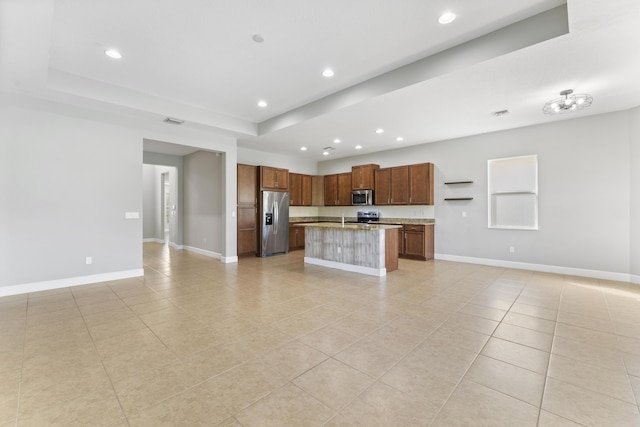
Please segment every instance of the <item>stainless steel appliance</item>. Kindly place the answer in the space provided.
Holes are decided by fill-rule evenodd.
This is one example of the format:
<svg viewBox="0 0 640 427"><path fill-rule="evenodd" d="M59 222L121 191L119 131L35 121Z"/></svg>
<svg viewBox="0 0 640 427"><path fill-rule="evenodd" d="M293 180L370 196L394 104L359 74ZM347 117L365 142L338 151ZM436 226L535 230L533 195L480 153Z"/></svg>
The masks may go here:
<svg viewBox="0 0 640 427"><path fill-rule="evenodd" d="M380 212L378 211L358 211L357 214L357 222L360 223L375 223L379 221L380 219Z"/></svg>
<svg viewBox="0 0 640 427"><path fill-rule="evenodd" d="M351 204L354 206L366 206L373 205L373 190L352 190L351 193Z"/></svg>
<svg viewBox="0 0 640 427"><path fill-rule="evenodd" d="M262 257L288 253L289 237L289 192L262 191L260 207L260 232L259 251L258 255Z"/></svg>

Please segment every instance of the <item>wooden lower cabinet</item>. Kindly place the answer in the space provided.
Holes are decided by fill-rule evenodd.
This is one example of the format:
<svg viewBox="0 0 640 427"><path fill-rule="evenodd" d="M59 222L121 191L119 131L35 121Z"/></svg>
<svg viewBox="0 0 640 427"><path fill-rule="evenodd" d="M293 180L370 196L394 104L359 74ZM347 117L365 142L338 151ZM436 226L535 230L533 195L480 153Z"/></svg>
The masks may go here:
<svg viewBox="0 0 640 427"><path fill-rule="evenodd" d="M423 260L434 259L434 242L433 225L421 225L405 224L400 232L400 238L398 243L399 257Z"/></svg>
<svg viewBox="0 0 640 427"><path fill-rule="evenodd" d="M257 208L254 206L237 206L237 213L238 218L237 229L237 254L239 255L256 254L257 248L257 229L256 225L257 221Z"/></svg>
<svg viewBox="0 0 640 427"><path fill-rule="evenodd" d="M297 226L290 224L289 227L289 251L300 249L304 249L305 245L305 228Z"/></svg>

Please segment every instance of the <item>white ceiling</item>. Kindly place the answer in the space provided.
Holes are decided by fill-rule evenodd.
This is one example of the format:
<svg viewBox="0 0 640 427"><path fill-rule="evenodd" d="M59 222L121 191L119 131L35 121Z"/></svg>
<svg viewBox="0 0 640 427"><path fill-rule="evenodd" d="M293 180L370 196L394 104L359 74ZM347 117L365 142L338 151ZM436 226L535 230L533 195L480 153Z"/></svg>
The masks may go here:
<svg viewBox="0 0 640 427"><path fill-rule="evenodd" d="M162 121L167 115L185 120L183 125L236 136L239 146L320 160L624 109L640 105L640 2L636 0L568 0L569 33L534 44L519 41L526 28L515 23L510 34L499 29L564 4L564 0L397 0L180 0L0 0L0 89L57 102ZM595 100L589 109L557 117L545 116L540 109L546 100L557 96L563 88L592 94ZM437 16L447 9L458 14L452 25L438 25ZM105 57L105 48L117 47L124 56L119 62ZM324 67L332 67L337 74L330 80L320 76ZM492 111L508 109L511 114L499 118L491 115ZM320 155L323 147L336 146L328 157ZM255 104L264 98L270 105L262 110ZM261 34L266 41L255 44L252 35ZM161 143L146 148L163 152ZM386 130L379 136L373 131L380 126ZM334 145L333 138L341 138L342 144Z"/></svg>

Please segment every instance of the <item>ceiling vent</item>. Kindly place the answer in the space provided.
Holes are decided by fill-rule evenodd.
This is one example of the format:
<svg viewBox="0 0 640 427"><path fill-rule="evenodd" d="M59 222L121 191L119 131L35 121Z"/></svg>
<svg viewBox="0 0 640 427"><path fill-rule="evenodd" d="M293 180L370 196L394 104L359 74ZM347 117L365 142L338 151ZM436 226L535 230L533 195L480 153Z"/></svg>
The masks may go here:
<svg viewBox="0 0 640 427"><path fill-rule="evenodd" d="M164 122L174 124L179 125L184 123L184 120L177 119L175 118L168 117L164 119Z"/></svg>
<svg viewBox="0 0 640 427"><path fill-rule="evenodd" d="M501 110L492 112L492 116L493 115L497 117L504 116L509 114L509 110L508 110L504 109L506 110Z"/></svg>

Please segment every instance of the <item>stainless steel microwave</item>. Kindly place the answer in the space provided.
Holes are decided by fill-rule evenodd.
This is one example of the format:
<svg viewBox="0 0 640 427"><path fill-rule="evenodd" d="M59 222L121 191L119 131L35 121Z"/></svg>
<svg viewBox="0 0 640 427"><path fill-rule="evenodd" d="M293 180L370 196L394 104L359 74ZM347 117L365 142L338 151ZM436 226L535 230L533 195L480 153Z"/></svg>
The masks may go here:
<svg viewBox="0 0 640 427"><path fill-rule="evenodd" d="M368 206L373 205L373 190L353 190L351 193L351 204L354 206Z"/></svg>

